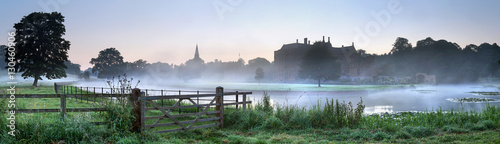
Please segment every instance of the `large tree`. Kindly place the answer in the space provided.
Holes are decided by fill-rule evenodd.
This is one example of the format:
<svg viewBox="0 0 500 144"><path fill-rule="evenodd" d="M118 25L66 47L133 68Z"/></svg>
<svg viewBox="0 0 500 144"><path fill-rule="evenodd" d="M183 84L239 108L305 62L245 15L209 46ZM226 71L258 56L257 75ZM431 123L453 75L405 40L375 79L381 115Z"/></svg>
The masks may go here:
<svg viewBox="0 0 500 144"><path fill-rule="evenodd" d="M67 52L70 47L70 42L61 37L65 35L64 16L57 12L48 13L34 12L27 16L23 17L20 22L15 24L14 27L16 29L15 42L16 56L15 54L16 63L15 67L17 72L23 72L21 77L25 78L34 77L33 86L37 86L38 80L42 80L42 76L44 76L48 79L55 79L63 77L66 77L65 69L67 68L64 62L68 60L68 56ZM6 62L10 61L6 55L5 60Z"/></svg>
<svg viewBox="0 0 500 144"><path fill-rule="evenodd" d="M323 42L315 42L312 47L308 50L304 56L301 65L300 63L299 77L305 79L312 79L318 81L318 87L321 87L321 80L335 80L339 78L340 74L340 64L336 62L336 57L332 54L330 50L329 50L331 46L327 43Z"/></svg>
<svg viewBox="0 0 500 144"><path fill-rule="evenodd" d="M98 74L98 78L110 78L114 76L122 74L124 66L124 62L122 57L119 51L114 48L107 48L107 49L100 51L98 57L96 58L92 58L89 64L93 64L92 71L94 74L96 71L100 72Z"/></svg>
<svg viewBox="0 0 500 144"><path fill-rule="evenodd" d="M81 70L80 69L81 65L79 64L75 64L73 63L69 60L63 63L66 65L67 68L66 71L67 74L77 75L80 75L81 74Z"/></svg>
<svg viewBox="0 0 500 144"><path fill-rule="evenodd" d="M260 67L258 67L255 72L255 77L254 77L259 83L260 86L260 82L264 77L264 72L262 68Z"/></svg>

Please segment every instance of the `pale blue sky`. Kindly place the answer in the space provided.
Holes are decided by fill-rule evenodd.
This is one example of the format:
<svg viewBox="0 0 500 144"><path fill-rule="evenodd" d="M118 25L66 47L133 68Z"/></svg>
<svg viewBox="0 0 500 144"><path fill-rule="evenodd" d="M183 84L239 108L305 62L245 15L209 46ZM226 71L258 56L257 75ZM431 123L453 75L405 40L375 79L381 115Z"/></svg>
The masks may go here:
<svg viewBox="0 0 500 144"><path fill-rule="evenodd" d="M297 38L301 43L305 36L313 42L329 36L334 46L349 45L354 42L357 49L364 49L368 52L380 54L389 52L396 37L407 37L413 44L429 36L435 39L445 39L457 43L464 48L466 44L496 43L500 42L500 1L490 0L473 1L457 0L379 0L375 1L359 0L336 1L332 0L313 1L299 0L279 1L257 0L176 0L169 1L149 0L145 1L103 0L18 0L15 1L3 1L0 7L0 44L7 44L7 32L12 31L13 24L19 22L22 17L36 11L59 11L67 18L65 23L67 32L64 37L72 43L69 53L69 60L82 65L83 70L91 66L88 62L97 55L100 50L111 47L117 48L128 62L143 59L153 63L158 61L177 64L183 63L194 56L195 44L199 45L201 58L208 62L217 58L226 61L237 61L239 53L245 61L258 57L263 57L273 62L274 51L279 49L283 44L294 43ZM381 24L372 13L384 13L390 15L390 21L384 16ZM391 13L391 5L396 1L398 13ZM47 9L43 3L52 5ZM365 40L359 37L366 34ZM218 13L222 9L227 11Z"/></svg>

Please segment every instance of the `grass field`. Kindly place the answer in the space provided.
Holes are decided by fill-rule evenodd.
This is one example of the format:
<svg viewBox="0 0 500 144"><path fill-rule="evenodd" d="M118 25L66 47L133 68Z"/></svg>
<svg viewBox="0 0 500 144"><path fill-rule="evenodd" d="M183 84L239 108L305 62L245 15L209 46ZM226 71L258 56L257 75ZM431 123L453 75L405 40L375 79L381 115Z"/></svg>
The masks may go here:
<svg viewBox="0 0 500 144"><path fill-rule="evenodd" d="M500 143L500 107L494 106L488 106L481 112L463 111L443 111L374 115L360 115L364 107L363 103L358 104L340 103L333 101L321 107L316 106L311 109L305 109L293 106L270 105L266 95L258 104L249 107L248 111L237 111L233 109L226 109L224 116L225 128L209 128L162 134L154 134L150 132L136 133L130 132L131 123L133 119L130 108L123 108L118 105L107 104L112 113L96 113L92 112L70 113L66 118L61 119L58 113L16 114L16 128L19 134L15 137L7 135L6 118L0 119L0 135L1 143L50 143L63 141L67 143L214 143L477 143ZM59 99L48 98L44 99L20 99L16 101L22 108L59 108ZM27 87L17 88L24 93L35 93L42 92L50 94L53 87L48 86L35 88ZM68 99L68 107L95 107L95 104L73 99ZM97 126L89 123L91 119L109 122L105 125ZM146 115L162 115L157 111L148 111ZM5 108L6 101L2 101L2 108ZM1 117L8 117L3 112ZM146 123L153 123L152 119Z"/></svg>

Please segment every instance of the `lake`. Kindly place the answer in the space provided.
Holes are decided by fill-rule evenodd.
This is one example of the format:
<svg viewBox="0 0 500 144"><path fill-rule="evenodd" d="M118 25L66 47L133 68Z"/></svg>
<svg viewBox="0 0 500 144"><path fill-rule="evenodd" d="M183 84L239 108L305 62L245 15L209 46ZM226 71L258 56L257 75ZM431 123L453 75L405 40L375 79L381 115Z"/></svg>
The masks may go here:
<svg viewBox="0 0 500 144"><path fill-rule="evenodd" d="M481 111L487 104L494 105L499 105L500 95L496 95L500 91L498 87L478 85L440 85L432 86L428 85L406 86L392 85L394 86L372 85L323 85L319 89L316 84L299 84L265 83L261 84L253 83L173 83L162 85L140 85L139 88L143 89L163 89L172 91L164 91L164 94L173 95L178 94L178 90L182 90L184 95L190 93L184 91L194 91L199 90L203 93L213 93L216 86L223 86L225 92L244 91L250 91L254 93L247 97L256 104L262 97L265 90L270 97L273 104L288 105L293 105L301 107L310 108L314 105L324 105L326 100L337 99L341 102L352 102L354 106L362 99L365 106L365 114L389 112L389 113L411 111L433 111L441 109L444 110L467 110ZM456 100L461 98L487 98L495 101L483 102L459 102ZM468 92L497 92L492 95L484 95ZM159 91L153 92L149 91L150 95L160 95ZM234 100L234 97L226 97L225 100ZM89 84L81 83L83 86Z"/></svg>

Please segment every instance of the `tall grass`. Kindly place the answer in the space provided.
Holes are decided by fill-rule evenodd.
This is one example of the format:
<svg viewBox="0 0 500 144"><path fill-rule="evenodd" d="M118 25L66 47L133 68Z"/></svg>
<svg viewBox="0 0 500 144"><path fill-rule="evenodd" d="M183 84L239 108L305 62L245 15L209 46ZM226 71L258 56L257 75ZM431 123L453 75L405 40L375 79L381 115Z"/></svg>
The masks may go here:
<svg viewBox="0 0 500 144"><path fill-rule="evenodd" d="M478 131L496 129L500 127L500 107L487 105L481 112L469 111L445 111L440 109L436 111L416 112L418 113L408 112L389 114L362 115L365 107L362 100L354 106L351 102L340 102L337 100L328 100L323 106L319 102L310 109L306 109L295 105L283 105L275 104L273 108L270 103L270 96L264 93L264 97L253 108L251 107L244 111L240 110L226 111L224 120L226 128L244 130L263 130L268 131L320 129L356 129L367 130L374 133L367 136L376 139L383 139L388 138L388 133L395 138L409 138L413 137L418 138L435 135L440 132L461 133L468 133L474 131ZM348 137L355 136L360 136L357 134L352 134Z"/></svg>
<svg viewBox="0 0 500 144"><path fill-rule="evenodd" d="M357 126L361 120L364 107L362 100L358 103L356 108L349 102L348 104L344 103L339 103L337 99L334 103L334 99L328 102L322 108L319 103L309 110L292 105L290 106L284 106L277 104L274 108L270 102L270 96L264 91L264 95L260 102L256 104L255 108L250 108L246 111L236 111L226 114L225 123L230 127L235 127L248 130L249 129L259 128L276 130L283 129L294 129L317 128L336 128L349 127L351 128Z"/></svg>

